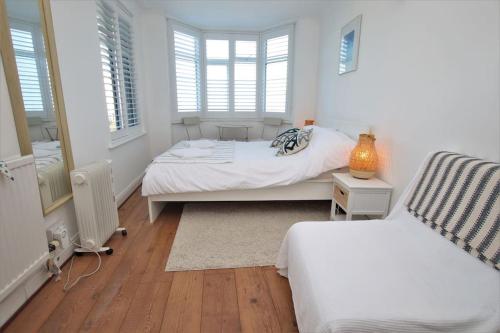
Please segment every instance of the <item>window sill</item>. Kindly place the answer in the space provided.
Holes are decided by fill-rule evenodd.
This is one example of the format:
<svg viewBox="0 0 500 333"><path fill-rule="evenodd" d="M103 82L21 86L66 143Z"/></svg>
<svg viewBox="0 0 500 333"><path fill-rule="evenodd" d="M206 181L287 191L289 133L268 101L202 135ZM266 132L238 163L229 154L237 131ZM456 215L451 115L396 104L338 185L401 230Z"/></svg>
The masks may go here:
<svg viewBox="0 0 500 333"><path fill-rule="evenodd" d="M146 133L145 131L141 131L137 133L132 133L122 137L112 140L108 147L111 150L123 145L127 143L137 139L147 134Z"/></svg>

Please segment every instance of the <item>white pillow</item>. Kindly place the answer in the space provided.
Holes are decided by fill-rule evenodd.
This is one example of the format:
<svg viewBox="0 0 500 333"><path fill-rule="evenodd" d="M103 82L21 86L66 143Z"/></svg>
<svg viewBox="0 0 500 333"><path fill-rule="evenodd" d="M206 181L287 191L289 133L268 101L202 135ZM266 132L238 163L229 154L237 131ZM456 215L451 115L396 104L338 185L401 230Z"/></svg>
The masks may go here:
<svg viewBox="0 0 500 333"><path fill-rule="evenodd" d="M347 166L348 166L351 151L352 151L356 144L356 142L345 134L336 130L312 125L304 128L314 128L314 135L313 135L308 149L310 156L309 156L316 166L322 170L318 173Z"/></svg>

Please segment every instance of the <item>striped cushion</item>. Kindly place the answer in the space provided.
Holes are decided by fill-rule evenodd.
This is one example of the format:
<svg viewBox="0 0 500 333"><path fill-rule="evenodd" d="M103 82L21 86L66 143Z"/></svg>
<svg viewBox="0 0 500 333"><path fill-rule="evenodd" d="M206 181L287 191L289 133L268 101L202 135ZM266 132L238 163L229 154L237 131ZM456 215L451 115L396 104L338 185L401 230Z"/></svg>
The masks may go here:
<svg viewBox="0 0 500 333"><path fill-rule="evenodd" d="M499 269L500 249L500 237L499 233L500 221L500 164L487 161L455 153L443 152L434 153L427 162L420 177L406 200L405 204L409 212L443 236L482 261Z"/></svg>

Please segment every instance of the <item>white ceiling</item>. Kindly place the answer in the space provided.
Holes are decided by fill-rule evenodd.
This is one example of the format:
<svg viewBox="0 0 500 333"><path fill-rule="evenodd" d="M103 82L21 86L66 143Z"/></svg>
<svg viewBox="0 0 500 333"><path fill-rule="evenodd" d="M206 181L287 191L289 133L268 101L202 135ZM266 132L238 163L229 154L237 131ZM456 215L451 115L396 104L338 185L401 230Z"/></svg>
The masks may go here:
<svg viewBox="0 0 500 333"><path fill-rule="evenodd" d="M162 0L138 0L142 7L149 9L158 9L163 10L166 16L203 29L209 29L218 30L222 29L231 30L262 30L285 22L289 22L302 17L318 16L324 7L329 5L330 1L326 0L321 1L313 0L292 1L286 0L248 0L244 1L240 0Z"/></svg>

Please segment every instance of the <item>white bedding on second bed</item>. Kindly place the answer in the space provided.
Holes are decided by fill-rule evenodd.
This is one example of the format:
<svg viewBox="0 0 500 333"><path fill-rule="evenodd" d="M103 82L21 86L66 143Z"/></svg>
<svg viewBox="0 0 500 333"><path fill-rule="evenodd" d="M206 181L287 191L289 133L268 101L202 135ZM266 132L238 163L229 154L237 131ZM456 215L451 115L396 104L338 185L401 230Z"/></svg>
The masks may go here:
<svg viewBox="0 0 500 333"><path fill-rule="evenodd" d="M142 194L146 196L170 193L213 191L236 189L248 189L288 185L316 177L326 171L347 166L350 152L356 143L344 134L336 131L315 126L310 144L307 148L296 154L288 156L276 157L276 148L270 148L270 141L246 142L235 142L234 159L232 163L208 164L151 163L143 180Z"/></svg>
<svg viewBox="0 0 500 333"><path fill-rule="evenodd" d="M291 227L282 245L276 266L280 269L280 273L288 278L291 287L295 311L300 331L310 333L369 332L496 332L500 326L500 273L458 247L408 213L403 206L403 201L412 185L410 184L386 220L298 223Z"/></svg>

